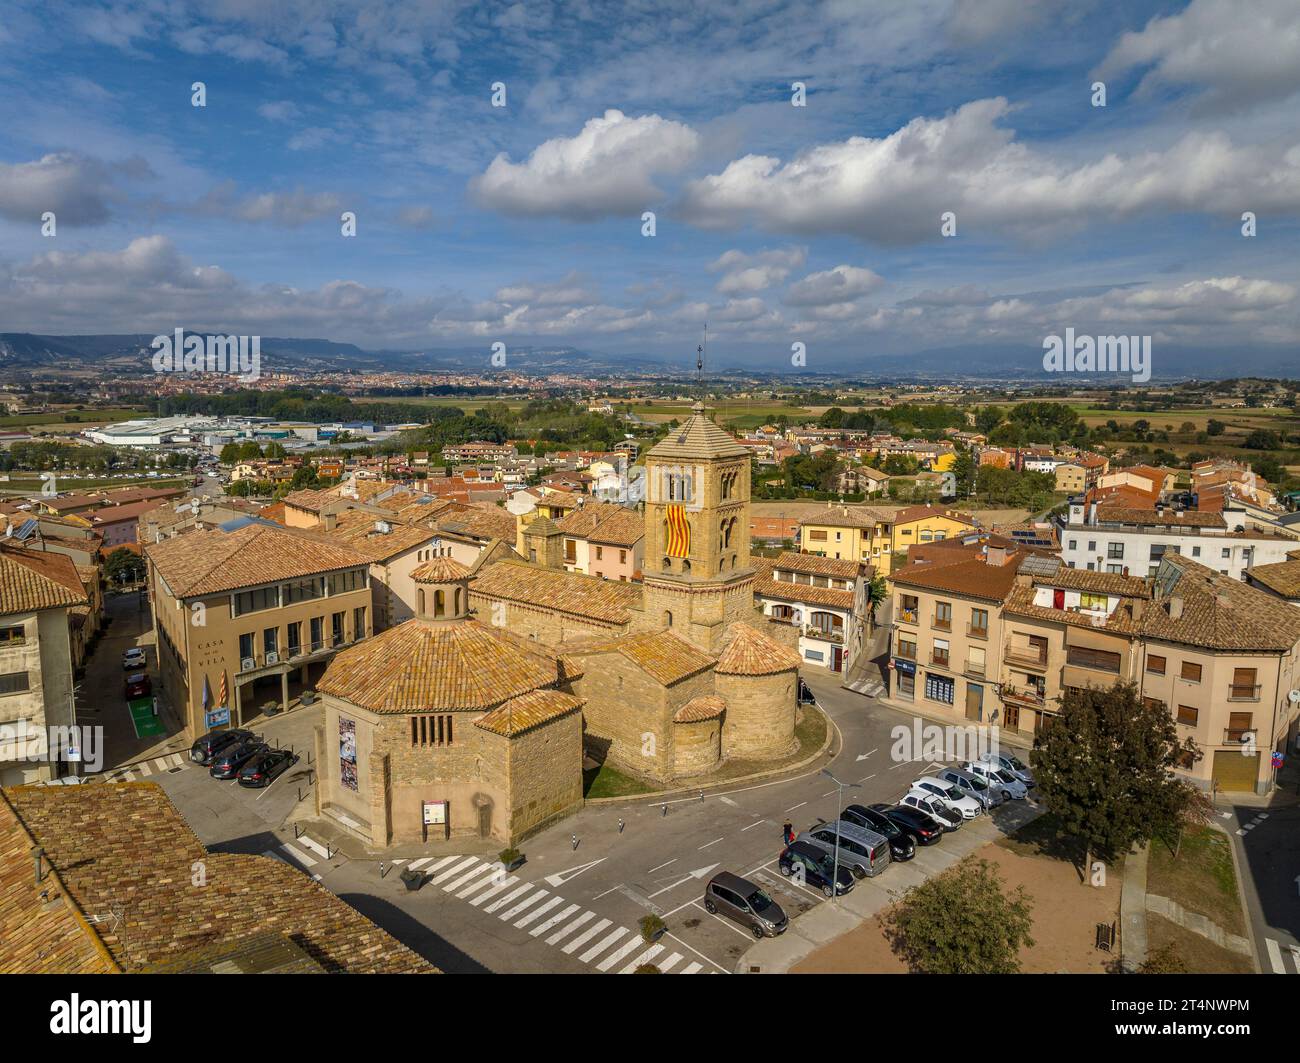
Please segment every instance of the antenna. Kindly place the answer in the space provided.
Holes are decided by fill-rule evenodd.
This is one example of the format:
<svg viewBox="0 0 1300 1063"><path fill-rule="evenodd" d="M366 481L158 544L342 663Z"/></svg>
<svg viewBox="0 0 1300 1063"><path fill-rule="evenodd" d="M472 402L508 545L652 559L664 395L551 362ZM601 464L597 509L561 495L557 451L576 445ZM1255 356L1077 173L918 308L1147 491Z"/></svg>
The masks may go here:
<svg viewBox="0 0 1300 1063"><path fill-rule="evenodd" d="M703 374L705 363L705 354L707 342L707 323L705 323L704 330L701 343L697 347L697 384L699 395L699 402L704 403L704 387Z"/></svg>

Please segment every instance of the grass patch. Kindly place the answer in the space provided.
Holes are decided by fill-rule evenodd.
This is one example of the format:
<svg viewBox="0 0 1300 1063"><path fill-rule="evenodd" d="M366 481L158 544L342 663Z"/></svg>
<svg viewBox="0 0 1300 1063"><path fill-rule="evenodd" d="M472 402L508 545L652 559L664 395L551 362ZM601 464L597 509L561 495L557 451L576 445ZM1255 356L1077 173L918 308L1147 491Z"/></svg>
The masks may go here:
<svg viewBox="0 0 1300 1063"><path fill-rule="evenodd" d="M753 760L735 759L726 761L718 771L691 781L698 782L703 786L760 772L773 771L795 764L818 751L826 739L828 723L824 713L811 706L803 706L801 719L797 719L795 729L796 749L786 757L779 760Z"/></svg>
<svg viewBox="0 0 1300 1063"><path fill-rule="evenodd" d="M631 796L653 792L651 786L629 774L625 774L609 764L605 764L583 771L584 797L590 799Z"/></svg>
<svg viewBox="0 0 1300 1063"><path fill-rule="evenodd" d="M1173 846L1157 839L1151 843L1149 856L1148 892L1171 899L1185 909L1204 916L1232 934L1245 936L1229 839L1221 832L1207 827L1186 830L1177 860L1173 856Z"/></svg>
<svg viewBox="0 0 1300 1063"><path fill-rule="evenodd" d="M67 407L46 412L0 416L0 428L25 427L29 426L82 428L95 425L100 425L149 416L148 411L131 408L87 408L80 410ZM67 420L70 414L78 419L74 423Z"/></svg>
<svg viewBox="0 0 1300 1063"><path fill-rule="evenodd" d="M1147 912L1148 946L1150 952L1165 945L1172 945L1190 973L1253 974L1254 967L1250 957L1220 947L1209 940L1182 927L1154 913Z"/></svg>

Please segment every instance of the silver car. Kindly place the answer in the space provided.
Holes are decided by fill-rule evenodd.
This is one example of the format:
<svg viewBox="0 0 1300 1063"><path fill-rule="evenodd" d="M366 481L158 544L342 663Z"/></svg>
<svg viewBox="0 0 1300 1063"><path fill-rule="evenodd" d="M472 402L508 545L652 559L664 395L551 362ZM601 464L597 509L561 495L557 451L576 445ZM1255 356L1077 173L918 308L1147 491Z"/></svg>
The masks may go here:
<svg viewBox="0 0 1300 1063"><path fill-rule="evenodd" d="M866 828L844 820L837 820L817 826L801 833L797 839L822 849L833 856L838 846L838 862L841 867L848 867L856 878L875 876L888 866L892 858L888 839Z"/></svg>
<svg viewBox="0 0 1300 1063"><path fill-rule="evenodd" d="M954 831L960 828L963 821L961 813L948 807L944 800L933 794L918 790L910 790L897 803L901 805L911 807L927 814L940 823L946 832Z"/></svg>
<svg viewBox="0 0 1300 1063"><path fill-rule="evenodd" d="M999 790L1012 799L1020 800L1026 798L1028 791L1025 784L1000 768L990 764L976 761L969 763L963 769L986 780L993 789Z"/></svg>
<svg viewBox="0 0 1300 1063"><path fill-rule="evenodd" d="M1003 752L987 752L980 756L979 760L983 763L987 763L999 768L1029 788L1034 788L1035 782L1030 768L1012 754Z"/></svg>
<svg viewBox="0 0 1300 1063"><path fill-rule="evenodd" d="M1008 799L1005 790L992 788L986 780L976 774L956 768L944 768L938 774L938 778L958 786L969 796L980 802L987 811L1002 804Z"/></svg>

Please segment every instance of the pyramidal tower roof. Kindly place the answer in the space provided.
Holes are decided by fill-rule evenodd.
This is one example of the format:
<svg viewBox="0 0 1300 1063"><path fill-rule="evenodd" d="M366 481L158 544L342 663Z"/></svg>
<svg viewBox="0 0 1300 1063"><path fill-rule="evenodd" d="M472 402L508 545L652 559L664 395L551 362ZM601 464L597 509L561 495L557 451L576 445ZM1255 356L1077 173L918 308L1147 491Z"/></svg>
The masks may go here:
<svg viewBox="0 0 1300 1063"><path fill-rule="evenodd" d="M670 432L668 436L653 447L647 454L647 458L672 460L707 460L749 456L749 451L725 431L707 417L703 403L697 401L692 408L692 415L682 426Z"/></svg>

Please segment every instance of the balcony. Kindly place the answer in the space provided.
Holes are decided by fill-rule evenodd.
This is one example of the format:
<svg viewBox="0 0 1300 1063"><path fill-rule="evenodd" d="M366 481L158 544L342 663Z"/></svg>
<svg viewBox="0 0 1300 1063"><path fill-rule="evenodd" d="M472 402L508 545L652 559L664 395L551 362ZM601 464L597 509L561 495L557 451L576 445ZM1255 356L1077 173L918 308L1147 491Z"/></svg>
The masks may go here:
<svg viewBox="0 0 1300 1063"><path fill-rule="evenodd" d="M988 639L988 630L987 626L976 626L968 625L966 631L967 637L984 640Z"/></svg>
<svg viewBox="0 0 1300 1063"><path fill-rule="evenodd" d="M964 670L964 674L975 678L984 678L986 675L986 662L982 661L976 662L968 659Z"/></svg>
<svg viewBox="0 0 1300 1063"><path fill-rule="evenodd" d="M1224 745L1254 744L1257 739L1257 729L1251 728L1226 728L1224 732Z"/></svg>
<svg viewBox="0 0 1300 1063"><path fill-rule="evenodd" d="M951 616L945 617L940 617L936 615L932 618L931 625L934 630L945 631L951 631L952 624L951 620Z"/></svg>
<svg viewBox="0 0 1300 1063"><path fill-rule="evenodd" d="M902 659L915 661L917 658L917 647L915 643L907 643L899 642L894 655Z"/></svg>
<svg viewBox="0 0 1300 1063"><path fill-rule="evenodd" d="M1047 652L1045 647L1040 648L1008 642L1005 648L1004 657L1008 662L1041 670L1045 670L1047 663Z"/></svg>
<svg viewBox="0 0 1300 1063"><path fill-rule="evenodd" d="M1260 700L1261 685L1232 684L1229 688L1228 700L1234 702L1256 702Z"/></svg>
<svg viewBox="0 0 1300 1063"><path fill-rule="evenodd" d="M1017 687L1003 684L1001 695L1004 701L1033 708L1040 708L1044 706L1046 699L1043 693L1032 687Z"/></svg>
<svg viewBox="0 0 1300 1063"><path fill-rule="evenodd" d="M947 652L935 651L931 654L930 663L936 666L947 668L949 667L950 656Z"/></svg>
<svg viewBox="0 0 1300 1063"><path fill-rule="evenodd" d="M912 608L900 607L897 618L899 621L915 625L918 621L918 610L914 607Z"/></svg>

